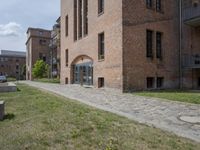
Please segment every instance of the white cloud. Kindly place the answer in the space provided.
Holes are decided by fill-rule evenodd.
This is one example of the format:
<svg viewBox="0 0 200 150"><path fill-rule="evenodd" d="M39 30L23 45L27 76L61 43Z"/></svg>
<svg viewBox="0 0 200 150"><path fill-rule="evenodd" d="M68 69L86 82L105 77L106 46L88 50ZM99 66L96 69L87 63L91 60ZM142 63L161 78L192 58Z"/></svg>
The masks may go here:
<svg viewBox="0 0 200 150"><path fill-rule="evenodd" d="M22 29L21 25L16 23L17 22L10 22L7 24L2 25L4 24L0 24L0 36L4 37L13 36L19 36L20 34L21 29Z"/></svg>

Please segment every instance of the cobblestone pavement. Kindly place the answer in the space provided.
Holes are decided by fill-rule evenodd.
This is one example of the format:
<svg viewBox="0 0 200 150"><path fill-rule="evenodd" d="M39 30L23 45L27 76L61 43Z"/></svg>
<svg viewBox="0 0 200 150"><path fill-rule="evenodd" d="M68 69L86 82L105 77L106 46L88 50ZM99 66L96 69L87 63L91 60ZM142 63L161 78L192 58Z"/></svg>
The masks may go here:
<svg viewBox="0 0 200 150"><path fill-rule="evenodd" d="M200 123L189 123L181 120L180 117L185 116L194 116L198 119L200 116L200 105L196 105L177 102L170 101L166 100L159 100L155 98L148 98L144 97L136 96L132 94L122 94L120 91L112 89L105 89L85 88L78 85L62 85L56 84L42 83L27 81L23 81L22 83L58 94L68 98L77 100L81 102L100 109L114 113L145 124L159 128L166 131L172 132L180 136L184 137L189 138L198 142L200 142Z"/></svg>

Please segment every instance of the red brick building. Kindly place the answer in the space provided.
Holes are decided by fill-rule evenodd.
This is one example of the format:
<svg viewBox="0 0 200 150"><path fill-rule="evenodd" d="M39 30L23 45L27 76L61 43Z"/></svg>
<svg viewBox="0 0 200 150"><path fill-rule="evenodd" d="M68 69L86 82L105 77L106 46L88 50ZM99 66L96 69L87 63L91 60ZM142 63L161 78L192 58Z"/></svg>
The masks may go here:
<svg viewBox="0 0 200 150"><path fill-rule="evenodd" d="M182 11L182 28L181 26L182 34L181 46L182 66L182 71L181 69L182 75L181 73L182 79L182 86L183 88L196 89L200 89L200 0L183 0L182 3L183 8Z"/></svg>
<svg viewBox="0 0 200 150"><path fill-rule="evenodd" d="M25 79L24 72L24 67L26 63L26 54L25 52L15 51L5 50L1 50L0 53L0 75L4 75L8 77L12 77L18 79Z"/></svg>
<svg viewBox="0 0 200 150"><path fill-rule="evenodd" d="M191 0L111 0L61 0L61 83L65 84L69 83L74 84L94 85L96 87L108 87L120 89L124 91L153 89L172 88L186 87L187 88L198 88L200 80L199 67L185 67L185 64L189 64L194 63L191 57L191 62L185 62L183 58L185 54L191 56L196 55L200 52L198 42L200 37L199 32L199 27L200 11L198 0L196 0L197 5ZM191 13L196 13L195 20ZM195 64L199 61L195 59Z"/></svg>
<svg viewBox="0 0 200 150"><path fill-rule="evenodd" d="M43 29L35 28L29 28L27 31L27 40L26 45L27 49L26 56L26 68L27 66L26 73L26 79L29 80L33 80L32 73L32 69L37 60L44 60L48 65L49 63L50 58L49 56L50 52L50 48L49 46L51 38L51 32L52 31Z"/></svg>

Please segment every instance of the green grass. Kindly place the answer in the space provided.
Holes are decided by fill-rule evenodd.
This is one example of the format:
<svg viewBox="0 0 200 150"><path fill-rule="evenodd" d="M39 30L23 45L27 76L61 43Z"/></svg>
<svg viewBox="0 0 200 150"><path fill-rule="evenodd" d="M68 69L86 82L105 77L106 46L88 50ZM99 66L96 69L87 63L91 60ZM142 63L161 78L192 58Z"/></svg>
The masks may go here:
<svg viewBox="0 0 200 150"><path fill-rule="evenodd" d="M147 92L139 92L134 94L141 96L152 97L166 99L174 101L187 102L187 103L200 104L200 93L187 91L183 91L179 90L175 91L170 91L171 90L167 91L161 91L155 92L157 91Z"/></svg>
<svg viewBox="0 0 200 150"><path fill-rule="evenodd" d="M7 80L9 82L17 81L16 80L16 78L12 77L8 77Z"/></svg>
<svg viewBox="0 0 200 150"><path fill-rule="evenodd" d="M33 80L37 82L50 83L60 83L60 79L55 78L51 79L45 78L41 78L43 79L35 79Z"/></svg>
<svg viewBox="0 0 200 150"><path fill-rule="evenodd" d="M140 124L123 117L118 116L114 114L96 109L78 102L55 95L41 91L37 89L20 84L18 85L19 91L15 93L6 93L0 94L0 98L6 101L6 117L4 121L0 121L0 150L21 150L25 149L32 150L60 149L69 150L149 150L192 150L200 150L200 143L195 142L152 127Z"/></svg>

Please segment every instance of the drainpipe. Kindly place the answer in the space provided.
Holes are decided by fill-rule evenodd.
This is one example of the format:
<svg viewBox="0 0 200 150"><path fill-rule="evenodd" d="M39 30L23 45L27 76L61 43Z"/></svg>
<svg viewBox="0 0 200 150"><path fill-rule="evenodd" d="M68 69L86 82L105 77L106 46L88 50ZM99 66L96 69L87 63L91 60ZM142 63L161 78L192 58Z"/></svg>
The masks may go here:
<svg viewBox="0 0 200 150"><path fill-rule="evenodd" d="M179 77L180 75L179 80L179 86L181 90L183 87L183 79L182 64L182 0L179 0Z"/></svg>

